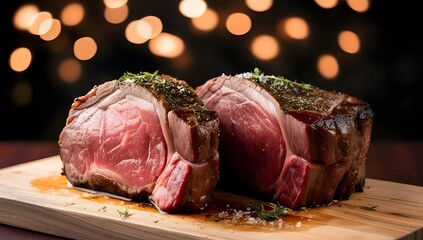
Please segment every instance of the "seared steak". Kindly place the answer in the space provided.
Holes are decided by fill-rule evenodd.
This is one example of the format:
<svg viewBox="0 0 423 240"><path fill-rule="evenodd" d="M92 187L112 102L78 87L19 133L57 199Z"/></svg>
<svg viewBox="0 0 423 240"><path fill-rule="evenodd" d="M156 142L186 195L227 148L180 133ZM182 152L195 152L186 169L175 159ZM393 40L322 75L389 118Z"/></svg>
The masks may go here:
<svg viewBox="0 0 423 240"><path fill-rule="evenodd" d="M77 98L72 105L64 128L59 137L60 155L63 162L63 173L72 185L109 192L137 200L151 200L160 211L170 212L202 209L207 205L216 186L219 176L219 156L217 151L219 130L216 112L208 111L190 86L185 82L166 75L160 75L143 72L139 74L127 73L118 80L109 81L95 87L84 96Z"/></svg>
<svg viewBox="0 0 423 240"><path fill-rule="evenodd" d="M334 199L347 199L356 191L362 191L365 179L365 163L370 140L373 112L367 103L347 94L323 90L306 84L301 84L279 77L265 75L257 69L253 72L230 76L223 75L212 79L196 89L197 94L209 109L217 112L220 124L221 137L219 142L221 181L220 186L228 186L231 181L237 181L237 190L242 186L249 192L278 202L286 207L294 209L330 203Z"/></svg>

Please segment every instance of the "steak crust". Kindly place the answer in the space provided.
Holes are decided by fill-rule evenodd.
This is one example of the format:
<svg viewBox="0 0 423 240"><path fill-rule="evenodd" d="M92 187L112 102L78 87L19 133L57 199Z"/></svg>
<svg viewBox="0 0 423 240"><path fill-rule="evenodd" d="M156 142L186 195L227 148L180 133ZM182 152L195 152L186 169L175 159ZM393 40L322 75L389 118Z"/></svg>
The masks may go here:
<svg viewBox="0 0 423 240"><path fill-rule="evenodd" d="M209 110L217 112L219 118L221 135L219 150L221 158L221 187L232 187L231 182L236 182L236 189L243 188L245 193L266 199L277 201L282 205L294 209L330 203L335 199L347 199L356 191L362 191L365 179L365 164L370 140L373 112L367 103L348 94L324 90L310 85L293 82L281 77L265 75L256 69L254 72L230 76L224 75L211 79L195 90Z"/></svg>
<svg viewBox="0 0 423 240"><path fill-rule="evenodd" d="M219 155L217 151L219 130L216 112L209 111L187 83L167 75L160 75L143 72L139 74L127 73L119 79L106 82L94 88L85 95L75 99L72 105L65 125L59 137L60 155L63 165L63 173L72 185L91 189L104 191L138 200L150 200L161 212L193 211L203 209L210 200L219 178Z"/></svg>

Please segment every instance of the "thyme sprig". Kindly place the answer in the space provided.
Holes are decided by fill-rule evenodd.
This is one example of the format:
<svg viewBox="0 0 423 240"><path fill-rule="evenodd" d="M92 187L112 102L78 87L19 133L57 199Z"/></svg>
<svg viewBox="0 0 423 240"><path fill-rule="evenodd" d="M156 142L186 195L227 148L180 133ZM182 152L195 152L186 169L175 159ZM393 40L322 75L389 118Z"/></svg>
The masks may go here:
<svg viewBox="0 0 423 240"><path fill-rule="evenodd" d="M270 86L275 87L296 88L294 87L300 88L306 90L310 90L315 88L315 87L309 84L303 83L299 83L295 81L292 81L287 79L282 76L266 75L259 69L258 68L254 68L252 72L252 77L253 79L262 83L272 85Z"/></svg>
<svg viewBox="0 0 423 240"><path fill-rule="evenodd" d="M120 81L124 81L128 79L132 80L135 83L141 83L150 82L155 79L158 75L158 70L153 73L145 72L140 72L139 74L135 74L130 72L126 72L123 76L118 79Z"/></svg>
<svg viewBox="0 0 423 240"><path fill-rule="evenodd" d="M271 204L273 205L271 210L265 210L264 206L260 203L256 203L252 206L252 210L257 213L258 217L263 220L270 221L276 220L277 219L281 216L284 216L288 214L288 212L287 208L284 207L279 205L279 203L275 204Z"/></svg>

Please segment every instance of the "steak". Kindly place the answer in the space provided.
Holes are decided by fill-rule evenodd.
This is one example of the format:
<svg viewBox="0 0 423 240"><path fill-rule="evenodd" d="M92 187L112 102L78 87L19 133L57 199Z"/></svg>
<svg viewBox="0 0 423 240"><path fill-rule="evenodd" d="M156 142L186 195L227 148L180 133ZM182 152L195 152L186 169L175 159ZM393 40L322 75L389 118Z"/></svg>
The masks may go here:
<svg viewBox="0 0 423 240"><path fill-rule="evenodd" d="M195 93L194 89L185 82L166 75L160 75L143 72L139 74L127 73L118 80L112 80L95 87L84 96L75 99L72 105L65 125L59 137L60 155L63 165L63 173L72 185L111 193L137 200L150 200L161 212L193 211L203 209L210 200L219 179L219 162L218 145L219 127L216 112L208 111Z"/></svg>
<svg viewBox="0 0 423 240"><path fill-rule="evenodd" d="M363 191L365 179L365 163L370 142L373 112L366 102L347 94L324 90L310 85L290 81L282 77L265 75L256 68L253 72L230 76L224 75L211 79L195 90L208 109L216 111L218 115L221 134L219 144L221 179L218 186L241 188L255 196L279 202L283 206L293 209L329 204L335 199L348 199L356 191Z"/></svg>

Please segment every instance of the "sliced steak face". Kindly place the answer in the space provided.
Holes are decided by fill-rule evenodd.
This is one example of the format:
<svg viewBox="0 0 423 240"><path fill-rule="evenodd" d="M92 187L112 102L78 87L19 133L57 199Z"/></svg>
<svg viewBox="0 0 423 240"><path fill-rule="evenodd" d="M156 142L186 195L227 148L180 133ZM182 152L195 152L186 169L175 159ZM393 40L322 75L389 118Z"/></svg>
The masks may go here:
<svg viewBox="0 0 423 240"><path fill-rule="evenodd" d="M216 114L207 110L195 94L193 89L184 82L166 75L142 74L127 74L120 79L107 82L94 88L86 95L76 99L71 108L66 124L59 138L60 154L63 164L63 172L72 185L105 191L138 200L150 199L160 211L167 212L198 210L205 207L211 196L219 178L219 156L217 152L219 130ZM203 187L196 187L197 183Z"/></svg>
<svg viewBox="0 0 423 240"><path fill-rule="evenodd" d="M354 191L362 189L365 176L365 164L370 138L373 113L367 103L346 94L328 91L290 81L280 77L270 76L254 72L230 76L223 75L210 80L196 89L197 93L209 109L217 112L220 122L221 136L219 149L221 158L221 169L222 181L235 178L249 191L265 198L270 197L289 208L306 207L329 203L334 199L345 199L350 197Z"/></svg>
<svg viewBox="0 0 423 240"><path fill-rule="evenodd" d="M200 91L198 95L202 98L209 109L217 109L220 122L221 135L220 142L222 147L220 149L223 153L231 170L230 174L234 175L248 185L262 193L269 194L273 192L274 185L282 170L286 153L285 143L279 121L281 117L277 118L273 115L282 115L279 104L268 94L264 93L261 88L250 81L239 78L233 78L229 77L226 79L216 79L212 81L210 87L214 89L210 91Z"/></svg>

